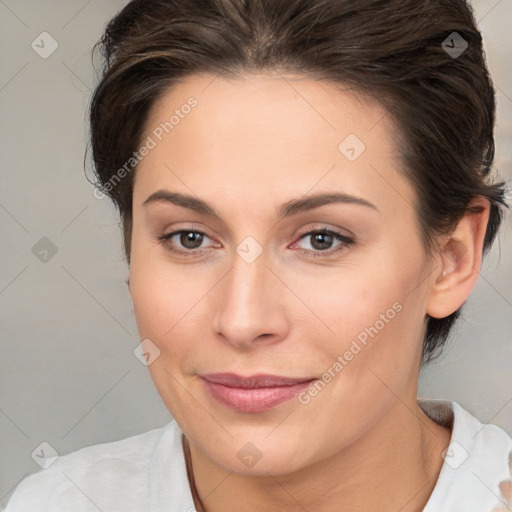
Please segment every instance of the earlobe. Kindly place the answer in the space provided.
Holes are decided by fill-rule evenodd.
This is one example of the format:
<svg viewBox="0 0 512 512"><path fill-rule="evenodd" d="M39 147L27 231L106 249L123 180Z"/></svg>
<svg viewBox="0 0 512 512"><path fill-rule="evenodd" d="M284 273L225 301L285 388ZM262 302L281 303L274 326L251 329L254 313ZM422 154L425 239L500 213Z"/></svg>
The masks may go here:
<svg viewBox="0 0 512 512"><path fill-rule="evenodd" d="M477 198L472 201L471 206L472 211L465 214L459 221L456 227L441 245L437 257L440 264L436 266L435 270L432 276L432 282L427 307L427 314L434 318L444 318L456 311L467 299L476 284L481 267L484 240L490 211L490 203L484 198Z"/></svg>

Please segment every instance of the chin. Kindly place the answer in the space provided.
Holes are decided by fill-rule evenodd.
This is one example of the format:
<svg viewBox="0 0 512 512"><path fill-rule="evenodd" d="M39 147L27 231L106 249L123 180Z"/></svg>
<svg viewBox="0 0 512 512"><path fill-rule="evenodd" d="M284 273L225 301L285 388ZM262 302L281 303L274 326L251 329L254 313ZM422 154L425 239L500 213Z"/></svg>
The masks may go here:
<svg viewBox="0 0 512 512"><path fill-rule="evenodd" d="M253 466L246 465L236 458L235 460L222 458L223 459L214 461L226 470L244 476L261 477L278 476L292 473L303 468L308 464L297 459L296 453L262 453L261 458L255 462Z"/></svg>
<svg viewBox="0 0 512 512"><path fill-rule="evenodd" d="M264 434L255 435L249 431L241 435L236 435L225 444L219 443L214 451L211 444L207 445L208 449L206 452L211 460L217 465L228 471L241 475L250 476L260 476L264 477L288 474L301 469L310 464L314 463L314 453L309 453L302 448L307 441L297 439L283 431L280 436L272 434L268 436L269 431L267 427ZM309 443L307 447L308 452L313 448ZM272 435L276 437L270 439Z"/></svg>

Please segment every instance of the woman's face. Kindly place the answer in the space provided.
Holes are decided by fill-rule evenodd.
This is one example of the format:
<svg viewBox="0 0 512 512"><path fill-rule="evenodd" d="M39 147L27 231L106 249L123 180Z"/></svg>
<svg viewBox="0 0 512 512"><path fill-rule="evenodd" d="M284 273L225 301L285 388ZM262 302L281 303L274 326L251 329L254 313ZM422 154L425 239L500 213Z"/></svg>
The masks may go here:
<svg viewBox="0 0 512 512"><path fill-rule="evenodd" d="M141 340L149 339L149 370L160 395L191 443L215 464L233 472L248 474L286 473L323 460L352 446L368 432L396 428L400 417L416 404L416 389L429 291L434 278L421 243L414 189L401 175L394 145L396 128L381 106L328 84L291 75L250 74L230 80L210 75L193 75L174 87L155 104L148 119L134 189L130 289ZM244 378L263 375L277 377L252 381ZM158 238L178 231L165 241Z"/></svg>

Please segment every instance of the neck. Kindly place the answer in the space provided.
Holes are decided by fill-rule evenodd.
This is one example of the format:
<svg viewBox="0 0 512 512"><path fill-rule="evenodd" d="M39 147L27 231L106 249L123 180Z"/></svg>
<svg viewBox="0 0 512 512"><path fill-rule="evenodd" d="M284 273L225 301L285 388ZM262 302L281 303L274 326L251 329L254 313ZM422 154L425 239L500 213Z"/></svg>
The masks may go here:
<svg viewBox="0 0 512 512"><path fill-rule="evenodd" d="M379 512L415 512L423 510L435 486L443 461L441 454L449 443L452 432L429 419L419 407L415 395L410 405L398 400L383 418L363 436L350 446L322 461L289 474L264 477L250 477L229 472L218 466L184 437L184 444L187 457L187 469L197 511L202 512L261 511L301 511L350 510L356 512L374 509L378 505Z"/></svg>

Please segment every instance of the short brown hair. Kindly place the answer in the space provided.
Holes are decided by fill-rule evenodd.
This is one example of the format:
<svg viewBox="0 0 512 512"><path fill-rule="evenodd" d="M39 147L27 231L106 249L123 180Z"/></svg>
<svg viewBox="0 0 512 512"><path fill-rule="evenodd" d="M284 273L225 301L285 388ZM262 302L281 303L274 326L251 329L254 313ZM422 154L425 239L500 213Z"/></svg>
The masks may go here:
<svg viewBox="0 0 512 512"><path fill-rule="evenodd" d="M494 91L485 60L481 35L477 28L472 8L462 0L132 0L111 20L97 46L105 59L101 79L94 93L90 107L91 147L98 186L105 190L118 208L122 219L126 258L130 261L132 216L133 172L106 188L113 175L128 161L140 143L149 110L158 98L177 80L194 73L207 72L236 77L248 71L281 69L302 75L349 85L376 99L391 113L400 128L400 152L406 172L420 198L417 210L425 249L430 255L436 235L450 231L465 213L477 211L469 204L474 197L481 196L489 200L491 207L484 245L484 253L490 248L502 219L504 202L504 183L491 183L490 173L494 157L493 131L495 116ZM423 363L432 360L441 350L455 321L460 314L460 309L442 320L427 316ZM468 47L457 57L447 50L455 41Z"/></svg>

